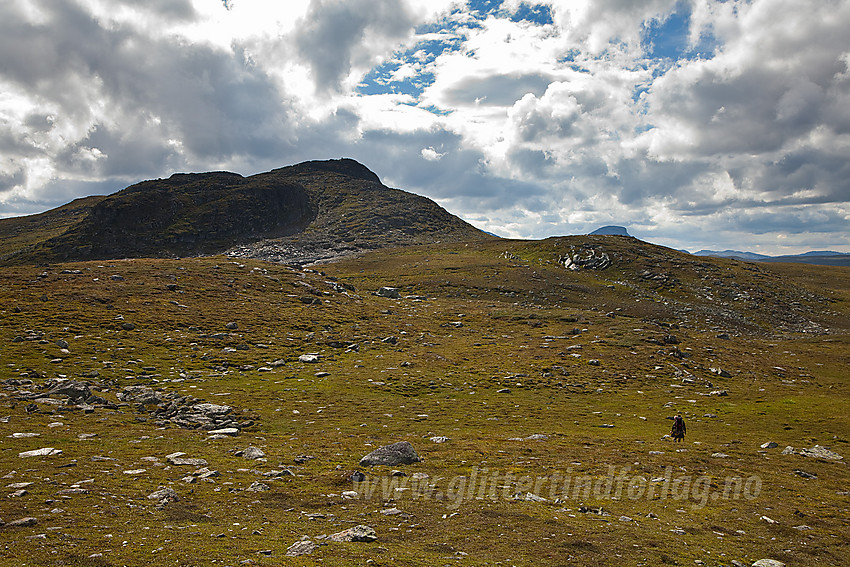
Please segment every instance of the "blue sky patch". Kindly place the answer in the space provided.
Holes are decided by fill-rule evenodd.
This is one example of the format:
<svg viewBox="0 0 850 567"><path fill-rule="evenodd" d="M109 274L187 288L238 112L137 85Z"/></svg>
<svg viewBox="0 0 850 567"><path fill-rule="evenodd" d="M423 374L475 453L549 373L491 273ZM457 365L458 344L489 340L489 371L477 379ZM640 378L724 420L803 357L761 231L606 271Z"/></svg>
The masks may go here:
<svg viewBox="0 0 850 567"><path fill-rule="evenodd" d="M702 33L697 45L689 45L689 35L691 20L691 10L689 4L678 1L674 12L664 19L655 19L644 23L642 46L648 58L675 62L683 59L692 60L702 57L712 57L717 47L717 40L710 31Z"/></svg>

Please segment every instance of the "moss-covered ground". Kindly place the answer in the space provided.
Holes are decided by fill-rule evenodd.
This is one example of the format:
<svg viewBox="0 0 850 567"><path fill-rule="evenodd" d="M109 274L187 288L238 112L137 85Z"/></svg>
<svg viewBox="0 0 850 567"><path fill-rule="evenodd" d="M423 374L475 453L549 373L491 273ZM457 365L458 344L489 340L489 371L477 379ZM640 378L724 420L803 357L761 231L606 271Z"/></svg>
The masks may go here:
<svg viewBox="0 0 850 567"><path fill-rule="evenodd" d="M850 272L845 268L758 264L694 257L629 239L602 237L441 245L380 251L356 260L304 269L224 257L165 260L125 260L0 268L0 412L0 521L36 517L33 527L0 527L0 564L108 566L293 565L636 565L726 565L771 557L795 566L845 564L850 552L848 364L850 357ZM209 440L206 431L174 427L134 404L89 409L20 399L20 392L58 377L89 381L100 397L117 402L116 393L128 385L143 385L228 405L252 424L235 437ZM425 461L395 467L359 468L358 460L377 446L408 440ZM605 270L568 270L557 260L590 246L606 252L614 263ZM195 468L170 465L164 456L178 451L206 461L220 476L190 484L181 480ZM319 537L359 524L373 526L379 539L370 543L333 543ZM664 438L677 411L686 418L689 433L681 445ZM322 545L310 555L288 558L285 550L305 535ZM846 458L829 461L781 451L824 446ZM160 507L146 496L163 486L174 488L180 500ZM251 445L263 449L266 461L248 461L234 453ZM23 458L18 453L47 446L62 450L60 455ZM399 288L400 300L372 295L381 285ZM270 480L264 473L285 468L294 474ZM262 493L245 490L257 480L271 487ZM318 363L299 362L300 354L318 354ZM357 486L349 478L358 469L367 479Z"/></svg>

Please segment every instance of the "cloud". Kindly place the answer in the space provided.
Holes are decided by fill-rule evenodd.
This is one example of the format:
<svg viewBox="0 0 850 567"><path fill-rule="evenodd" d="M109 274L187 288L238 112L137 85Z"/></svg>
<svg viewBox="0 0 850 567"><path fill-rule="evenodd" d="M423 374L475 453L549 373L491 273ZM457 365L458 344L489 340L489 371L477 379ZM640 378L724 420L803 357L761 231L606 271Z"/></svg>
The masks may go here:
<svg viewBox="0 0 850 567"><path fill-rule="evenodd" d="M509 236L529 237L588 232L603 224L628 224L632 233L695 248L736 247L742 241L761 247L807 245L816 231L821 242L850 247L841 224L850 221L850 38L850 0L647 0L550 0L471 4L463 0L292 0L287 2L159 0L141 3L127 0L25 0L0 4L0 215L41 210L78 196L117 189L139 180L184 171L228 169L247 174L304 160L348 156L362 161L390 184L428 196L486 229Z"/></svg>
<svg viewBox="0 0 850 567"><path fill-rule="evenodd" d="M415 19L404 0L312 0L309 10L293 36L294 43L299 56L310 65L318 91L341 90L353 67L368 68L373 62L370 57L370 50L381 44L389 48L411 34Z"/></svg>

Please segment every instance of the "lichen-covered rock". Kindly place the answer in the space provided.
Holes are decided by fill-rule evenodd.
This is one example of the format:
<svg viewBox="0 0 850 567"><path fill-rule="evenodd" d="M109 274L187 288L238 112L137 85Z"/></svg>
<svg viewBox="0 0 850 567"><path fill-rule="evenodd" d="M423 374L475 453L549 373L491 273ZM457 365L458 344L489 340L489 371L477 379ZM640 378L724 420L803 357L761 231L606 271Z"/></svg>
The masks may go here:
<svg viewBox="0 0 850 567"><path fill-rule="evenodd" d="M380 447L363 457L359 462L360 466L366 466L383 465L392 466L406 464L410 464L422 461L421 457L418 455L412 445L407 441L403 441Z"/></svg>
<svg viewBox="0 0 850 567"><path fill-rule="evenodd" d="M329 540L337 542L371 542L377 540L377 536L375 530L368 526L362 525L358 525L346 530L332 534L328 538Z"/></svg>

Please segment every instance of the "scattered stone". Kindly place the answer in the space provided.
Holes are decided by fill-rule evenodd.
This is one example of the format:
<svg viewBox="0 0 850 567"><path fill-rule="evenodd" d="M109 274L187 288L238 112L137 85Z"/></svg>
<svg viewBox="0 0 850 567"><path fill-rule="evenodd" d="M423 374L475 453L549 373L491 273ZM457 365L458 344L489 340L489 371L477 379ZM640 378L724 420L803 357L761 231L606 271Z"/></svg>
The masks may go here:
<svg viewBox="0 0 850 567"><path fill-rule="evenodd" d="M497 390L496 394L497 393L502 394L507 394L511 393L511 390L508 388L504 388Z"/></svg>
<svg viewBox="0 0 850 567"><path fill-rule="evenodd" d="M544 434L532 434L524 438L524 440L539 441L545 441L549 439L549 436Z"/></svg>
<svg viewBox="0 0 850 567"><path fill-rule="evenodd" d="M377 540L377 536L374 529L368 526L362 525L358 525L346 530L332 534L327 538L330 540L336 542L371 542Z"/></svg>
<svg viewBox="0 0 850 567"><path fill-rule="evenodd" d="M314 363L318 363L319 359L318 355L312 354L304 354L299 356L299 361L303 363L313 364Z"/></svg>
<svg viewBox="0 0 850 567"><path fill-rule="evenodd" d="M709 368L710 372L718 376L725 378L731 378L732 376L729 372L723 369L719 368Z"/></svg>
<svg viewBox="0 0 850 567"><path fill-rule="evenodd" d="M205 459L197 458L182 458L186 454L182 452L178 452L165 456L166 460L173 465L178 466L189 466L204 467L208 464Z"/></svg>
<svg viewBox="0 0 850 567"><path fill-rule="evenodd" d="M772 442L767 442L760 445L760 448L765 449L772 449L778 447L778 443L770 441Z"/></svg>
<svg viewBox="0 0 850 567"><path fill-rule="evenodd" d="M715 391L711 391L709 395L712 396L728 396L728 392L725 390L713 390Z"/></svg>
<svg viewBox="0 0 850 567"><path fill-rule="evenodd" d="M710 455L713 458L729 458L729 455L721 452L716 452Z"/></svg>
<svg viewBox="0 0 850 567"><path fill-rule="evenodd" d="M63 489L56 492L57 495L69 496L72 495L85 495L89 493L89 490L84 488L70 488L66 489Z"/></svg>
<svg viewBox="0 0 850 567"><path fill-rule="evenodd" d="M359 466L365 466L384 465L391 466L421 462L422 460L408 441L403 441L387 445L376 449L359 460Z"/></svg>
<svg viewBox="0 0 850 567"><path fill-rule="evenodd" d="M809 530L813 529L810 526L806 525L799 525L797 526L792 526L792 529L795 529L801 531Z"/></svg>
<svg viewBox="0 0 850 567"><path fill-rule="evenodd" d="M146 469L134 469L132 470L127 470L123 471L123 474L128 475L136 475L141 474L146 472Z"/></svg>
<svg viewBox="0 0 850 567"><path fill-rule="evenodd" d="M24 432L20 432L22 433L14 433L8 436L11 438L17 439L24 438L29 438L36 437L40 436L40 433Z"/></svg>
<svg viewBox="0 0 850 567"><path fill-rule="evenodd" d="M778 522L764 515L760 517L760 520L764 521L769 524L773 525L778 524Z"/></svg>
<svg viewBox="0 0 850 567"><path fill-rule="evenodd" d="M399 509L395 507L391 508L381 509L380 514L387 516L401 515L405 513Z"/></svg>
<svg viewBox="0 0 850 567"><path fill-rule="evenodd" d="M122 323L121 328L126 331L132 331L136 328L135 324L129 322L126 322Z"/></svg>
<svg viewBox="0 0 850 567"><path fill-rule="evenodd" d="M24 489L20 489L22 490L17 490L13 492L8 495L9 498L13 498L22 497L28 494L28 491Z"/></svg>
<svg viewBox="0 0 850 567"><path fill-rule="evenodd" d="M34 483L30 482L22 482L18 483L12 483L7 485L7 488L16 489L23 489L28 487L32 485Z"/></svg>
<svg viewBox="0 0 850 567"><path fill-rule="evenodd" d="M271 490L270 486L264 483L258 481L254 481L246 490L252 492L263 492Z"/></svg>
<svg viewBox="0 0 850 567"><path fill-rule="evenodd" d="M159 504L165 504L178 501L179 497L176 492L172 489L167 487L161 487L161 488L147 496L148 499L158 501Z"/></svg>
<svg viewBox="0 0 850 567"><path fill-rule="evenodd" d="M373 295L393 299L399 299L400 295L398 289L393 287L380 287Z"/></svg>
<svg viewBox="0 0 850 567"><path fill-rule="evenodd" d="M799 469L795 469L794 472L796 475L808 480L815 479L817 479L817 475L810 473L804 471Z"/></svg>
<svg viewBox="0 0 850 567"><path fill-rule="evenodd" d="M807 448L800 449L799 454L804 456L827 460L842 460L844 457L826 448L819 445L816 445L810 449L805 449Z"/></svg>
<svg viewBox="0 0 850 567"><path fill-rule="evenodd" d="M240 434L240 430L237 428L232 427L228 428L225 428L208 431L210 436L219 436L223 437L230 436L237 436Z"/></svg>
<svg viewBox="0 0 850 567"><path fill-rule="evenodd" d="M230 330L237 330L238 328L238 324L235 322L230 322L226 323L225 327Z"/></svg>
<svg viewBox="0 0 850 567"><path fill-rule="evenodd" d="M12 527L30 527L35 525L39 522L35 517L25 517L3 524L3 527L7 528Z"/></svg>
<svg viewBox="0 0 850 567"><path fill-rule="evenodd" d="M430 442L431 441L435 443L444 443L449 440L451 439L445 436L434 436L430 438Z"/></svg>
<svg viewBox="0 0 850 567"><path fill-rule="evenodd" d="M237 456L241 456L246 459L254 460L264 458L266 455L262 449L253 446L249 446L249 447L242 451L238 451L236 454Z"/></svg>
<svg viewBox="0 0 850 567"><path fill-rule="evenodd" d="M44 456L53 456L62 454L62 450L49 447L39 449L22 452L17 455L23 458L29 457Z"/></svg>
<svg viewBox="0 0 850 567"><path fill-rule="evenodd" d="M308 539L293 543L286 551L285 556L293 557L294 556L309 555L320 546Z"/></svg>
<svg viewBox="0 0 850 567"><path fill-rule="evenodd" d="M546 502L547 500L546 498L542 497L530 492L525 493L518 493L514 495L514 499L527 501L534 502Z"/></svg>
<svg viewBox="0 0 850 567"><path fill-rule="evenodd" d="M786 567L785 563L777 560L769 559L761 559L752 564L752 567Z"/></svg>
<svg viewBox="0 0 850 567"><path fill-rule="evenodd" d="M342 497L346 499L358 499L360 494L356 491L351 490L353 491L343 491L341 494Z"/></svg>
<svg viewBox="0 0 850 567"><path fill-rule="evenodd" d="M350 475L349 479L354 482L362 482L366 479L366 475L360 471L356 471Z"/></svg>

